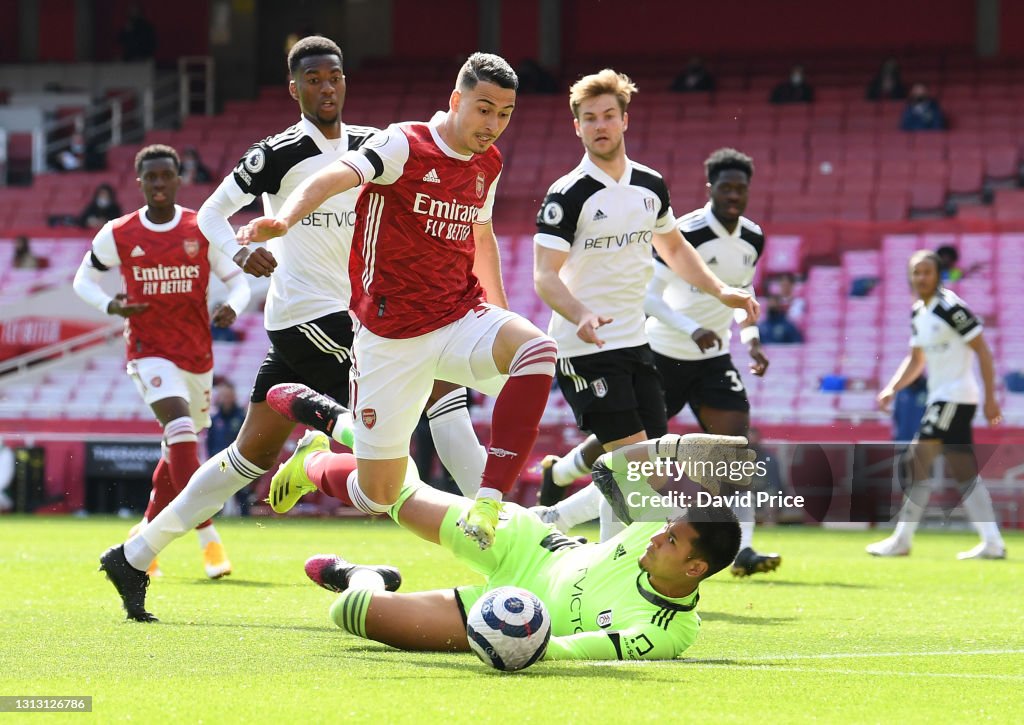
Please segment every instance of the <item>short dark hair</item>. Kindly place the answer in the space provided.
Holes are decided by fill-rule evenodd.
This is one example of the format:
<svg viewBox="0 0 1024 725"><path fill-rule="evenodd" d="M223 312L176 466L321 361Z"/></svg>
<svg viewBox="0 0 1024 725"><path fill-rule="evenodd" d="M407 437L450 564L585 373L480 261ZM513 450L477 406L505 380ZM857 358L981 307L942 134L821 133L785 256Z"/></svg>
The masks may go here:
<svg viewBox="0 0 1024 725"><path fill-rule="evenodd" d="M959 260L958 250L954 247L949 245L945 245L938 247L935 251L935 253L940 259L948 257L954 264Z"/></svg>
<svg viewBox="0 0 1024 725"><path fill-rule="evenodd" d="M495 54L476 52L471 55L460 69L457 80L457 88L469 90L475 88L480 81L492 83L506 89L517 90L519 82L517 74L505 59Z"/></svg>
<svg viewBox="0 0 1024 725"><path fill-rule="evenodd" d="M682 517L698 534L697 538L691 542L695 555L706 562L709 568L703 578L709 577L725 568L734 560L739 550L740 540L740 527L736 515L730 508L721 506L690 507Z"/></svg>
<svg viewBox="0 0 1024 725"><path fill-rule="evenodd" d="M161 144L152 144L141 149L137 154L135 158L135 167L136 173L141 173L142 164L146 161L163 158L169 158L174 161L176 170L180 172L181 164L179 156L175 149L167 145Z"/></svg>
<svg viewBox="0 0 1024 725"><path fill-rule="evenodd" d="M726 147L714 151L704 162L708 182L714 184L722 171L731 170L738 170L747 173L748 180L752 179L754 167L752 158L735 149Z"/></svg>
<svg viewBox="0 0 1024 725"><path fill-rule="evenodd" d="M289 71L293 76L299 70L302 59L314 56L337 55L339 62L343 62L343 55L339 46L333 41L323 36L313 35L302 38L294 44L289 52L287 60Z"/></svg>

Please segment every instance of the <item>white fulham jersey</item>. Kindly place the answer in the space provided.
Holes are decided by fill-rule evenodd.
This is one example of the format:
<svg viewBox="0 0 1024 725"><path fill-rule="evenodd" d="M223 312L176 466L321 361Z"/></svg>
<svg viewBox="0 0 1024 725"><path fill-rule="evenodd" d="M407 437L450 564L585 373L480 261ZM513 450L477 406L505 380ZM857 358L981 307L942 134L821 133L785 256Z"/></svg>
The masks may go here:
<svg viewBox="0 0 1024 725"><path fill-rule="evenodd" d="M653 272L653 233L670 233L674 223L667 187L660 173L628 159L624 176L616 181L585 156L580 165L551 185L538 214L535 245L569 253L558 275L570 292L594 313L615 320L600 329L599 336L607 343L601 348L584 342L576 335L576 325L554 311L547 331L557 342L559 359L647 344L643 305L647 286Z"/></svg>
<svg viewBox="0 0 1024 725"><path fill-rule="evenodd" d="M675 327L656 317L648 317L646 329L652 349L665 356L681 360L701 360L728 354L734 319L745 319L745 313L725 306L716 298L687 283L672 271L655 252L655 276L651 283L652 292L660 293L667 306L693 321L688 330ZM764 239L761 227L742 215L733 233L729 233L714 215L709 204L680 218L677 225L685 238L697 251L709 267L725 284L753 292L752 284L756 265L763 253ZM722 349L715 347L702 352L690 335L698 328L712 330L722 341Z"/></svg>
<svg viewBox="0 0 1024 725"><path fill-rule="evenodd" d="M348 272L348 261L355 221L355 207L359 187L332 197L296 224L282 237L270 240L267 246L279 264L271 276L265 308L265 326L267 330L280 330L348 309L351 293ZM274 216L294 189L311 175L339 159L347 151L359 148L377 129L369 127L342 124L340 139L327 139L313 123L302 117L300 121L279 134L253 144L214 194L229 197L235 212L262 194L265 215ZM206 232L201 212L201 228Z"/></svg>
<svg viewBox="0 0 1024 725"><path fill-rule="evenodd" d="M979 386L973 371L975 355L967 343L982 334L983 328L980 320L970 312L963 300L950 290L940 287L937 293L926 303L920 300L914 303L912 310L912 333L910 345L921 349L925 356L928 387L927 404L937 401L977 405L979 401Z"/></svg>

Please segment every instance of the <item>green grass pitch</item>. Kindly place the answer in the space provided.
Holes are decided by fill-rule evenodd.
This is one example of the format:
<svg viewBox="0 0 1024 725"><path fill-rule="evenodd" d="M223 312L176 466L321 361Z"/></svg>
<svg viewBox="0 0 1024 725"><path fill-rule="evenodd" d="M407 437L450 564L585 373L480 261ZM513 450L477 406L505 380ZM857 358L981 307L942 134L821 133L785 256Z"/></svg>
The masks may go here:
<svg viewBox="0 0 1024 725"><path fill-rule="evenodd" d="M921 533L910 558L877 560L862 551L879 533L774 528L757 531L758 548L783 553L783 567L775 573L737 581L724 572L703 584L700 611L704 621L699 641L681 660L661 663L541 663L522 673L503 675L489 670L472 655L403 653L343 634L326 617L333 596L306 581L301 565L310 554L335 551L355 561L396 564L404 574L404 591L449 587L478 579L443 550L413 537L388 521L226 520L218 524L234 566L234 575L214 583L203 578L197 540L192 534L173 545L160 560L165 575L150 587L149 608L163 620L154 626L125 622L112 586L96 571L98 554L124 536L129 525L116 519L5 517L0 518L0 695L93 696L93 714L76 717L139 722L572 722L645 721L674 722L1019 722L1024 705L1024 557L1024 535L1007 535L1010 560L958 562L954 554L976 543L971 533ZM41 720L70 715L36 715Z"/></svg>

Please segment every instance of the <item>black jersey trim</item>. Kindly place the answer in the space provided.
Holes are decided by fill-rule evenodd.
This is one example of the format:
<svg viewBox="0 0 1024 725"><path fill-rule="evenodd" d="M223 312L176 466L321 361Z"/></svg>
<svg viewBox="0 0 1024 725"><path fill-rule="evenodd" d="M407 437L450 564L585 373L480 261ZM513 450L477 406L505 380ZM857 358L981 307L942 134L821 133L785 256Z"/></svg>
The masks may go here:
<svg viewBox="0 0 1024 725"><path fill-rule="evenodd" d="M98 258L93 251L90 251L90 264L96 269L101 272L107 272L110 268L102 263Z"/></svg>
<svg viewBox="0 0 1024 725"><path fill-rule="evenodd" d="M682 231L684 238L695 248L705 243L719 239L718 235L708 224L697 228L686 231Z"/></svg>
<svg viewBox="0 0 1024 725"><path fill-rule="evenodd" d="M966 336L979 326L980 320L966 307L965 303L948 290L940 289L938 299L932 310L933 314L941 319L961 336Z"/></svg>
<svg viewBox="0 0 1024 725"><path fill-rule="evenodd" d="M379 154L378 154L373 149L363 148L359 151L371 164L373 166L374 172L372 179L380 177L384 172L384 164Z"/></svg>
<svg viewBox="0 0 1024 725"><path fill-rule="evenodd" d="M610 640L615 650L617 659L619 660L623 660L621 645L621 637L620 632L614 631L606 633Z"/></svg>
<svg viewBox="0 0 1024 725"><path fill-rule="evenodd" d="M345 128L348 138L347 150L357 150L371 137L377 133L379 133L379 129L370 126L352 125L346 125Z"/></svg>
<svg viewBox="0 0 1024 725"><path fill-rule="evenodd" d="M764 235L758 233L749 227L743 226L741 221L740 238L749 243L753 246L759 258L761 257L763 251L765 240Z"/></svg>
<svg viewBox="0 0 1024 725"><path fill-rule="evenodd" d="M656 194L661 204L661 208L656 217L661 218L670 208L670 199L667 186L662 176L652 170L646 169L634 163L630 178L630 185L646 188Z"/></svg>
<svg viewBox="0 0 1024 725"><path fill-rule="evenodd" d="M564 177L552 185L541 206L536 219L538 233L548 234L563 239L571 245L575 240L579 224L579 217L588 199L606 187L603 183L586 174L577 176L571 173L572 181L566 185ZM554 210L557 206L557 212L545 213L550 209ZM553 224L548 219L555 219Z"/></svg>
<svg viewBox="0 0 1024 725"><path fill-rule="evenodd" d="M649 591L642 586L642 577L646 576L646 572L641 571L637 578L636 583L637 589L641 596L650 603L656 606L666 610L688 612L694 610L699 600L699 591L695 596L692 604L684 605L669 601Z"/></svg>

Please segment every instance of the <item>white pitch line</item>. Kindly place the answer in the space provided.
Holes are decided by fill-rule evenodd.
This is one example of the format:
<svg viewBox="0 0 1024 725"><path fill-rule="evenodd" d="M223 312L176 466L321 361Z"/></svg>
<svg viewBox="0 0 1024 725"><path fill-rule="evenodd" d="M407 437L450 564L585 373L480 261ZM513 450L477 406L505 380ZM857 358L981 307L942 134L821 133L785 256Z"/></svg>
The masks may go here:
<svg viewBox="0 0 1024 725"><path fill-rule="evenodd" d="M1024 675L973 673L943 673L873 670L862 670L846 668L842 669L819 669L807 667L760 665L720 664L705 663L705 666L719 669L760 670L771 672L787 672L810 673L821 675L829 674L860 675L895 677L918 677L935 678L1004 680L1024 682Z"/></svg>
<svg viewBox="0 0 1024 725"><path fill-rule="evenodd" d="M920 657L971 656L1024 654L1024 649L986 649L982 650L957 650L902 652L871 652L835 653L776 655L740 656L736 659L751 661L772 661L848 659L875 658ZM691 662L701 664L701 660L692 658Z"/></svg>
<svg viewBox="0 0 1024 725"><path fill-rule="evenodd" d="M1024 649L984 649L982 650L958 650L899 652L868 652L770 655L752 656L739 656L735 659L748 661L750 665L739 662L721 662L729 656L719 657L712 661L695 658L681 658L674 660L652 661L653 660L595 661L587 663L594 666L646 665L673 662L677 663L725 668L768 669L784 671L811 671L800 668L788 668L756 663L762 662L816 660L884 658L1007 655L1024 654ZM935 676L939 677L952 676L1024 680L1024 676L1010 675L919 673L905 673L923 676ZM851 670L852 675L861 672L865 674L904 674L895 672ZM827 672L845 673L845 670L827 670Z"/></svg>

